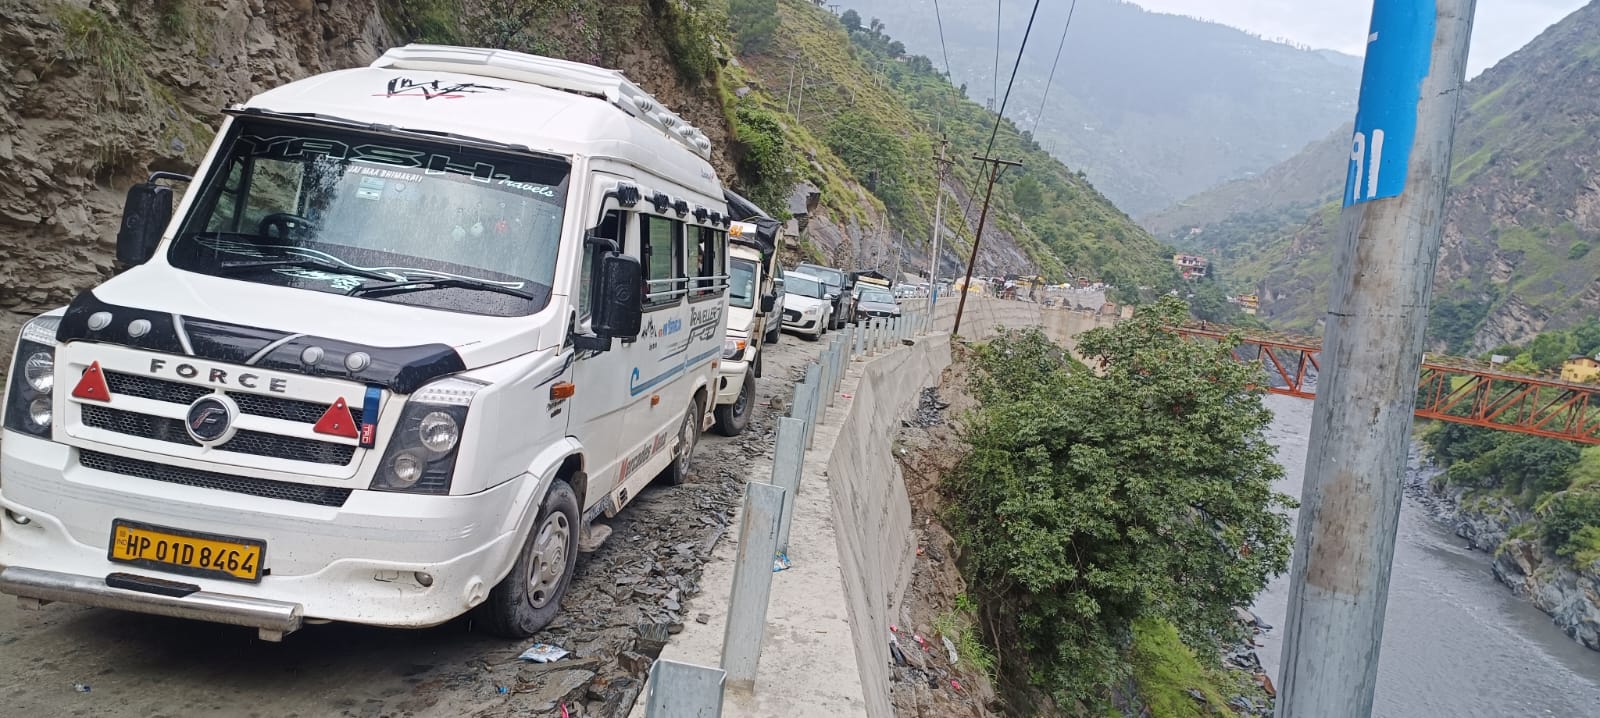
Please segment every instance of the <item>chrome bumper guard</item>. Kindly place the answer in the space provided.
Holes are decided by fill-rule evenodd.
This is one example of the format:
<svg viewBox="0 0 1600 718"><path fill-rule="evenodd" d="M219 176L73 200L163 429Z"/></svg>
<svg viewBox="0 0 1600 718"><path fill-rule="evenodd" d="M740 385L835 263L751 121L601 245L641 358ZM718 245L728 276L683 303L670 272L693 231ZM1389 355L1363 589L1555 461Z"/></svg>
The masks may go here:
<svg viewBox="0 0 1600 718"><path fill-rule="evenodd" d="M261 639L275 642L302 626L302 605L198 590L182 598L111 587L101 578L12 566L0 570L0 592L17 596L25 608L37 608L48 602L59 601L75 604L256 628Z"/></svg>

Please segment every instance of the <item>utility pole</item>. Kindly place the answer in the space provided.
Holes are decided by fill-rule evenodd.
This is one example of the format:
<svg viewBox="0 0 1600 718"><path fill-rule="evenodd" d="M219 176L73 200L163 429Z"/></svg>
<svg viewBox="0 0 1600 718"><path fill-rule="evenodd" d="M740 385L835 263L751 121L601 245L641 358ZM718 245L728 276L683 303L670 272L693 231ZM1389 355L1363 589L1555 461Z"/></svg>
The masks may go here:
<svg viewBox="0 0 1600 718"><path fill-rule="evenodd" d="M944 183L949 165L954 162L946 156L949 142L946 137L941 143L940 155L937 159L936 180L936 210L932 241L932 250L929 274L929 291L927 312L932 316L938 289L938 281L942 236L942 206L944 198Z"/></svg>
<svg viewBox="0 0 1600 718"><path fill-rule="evenodd" d="M1004 168L1012 166L1021 167L1021 162L982 156L974 154L972 158L990 164L990 173L984 201L971 252L966 268L965 277L951 335L952 337L959 336L959 330L974 267L979 248L994 185L1000 173Z"/></svg>
<svg viewBox="0 0 1600 718"><path fill-rule="evenodd" d="M1415 394L1435 268L1442 235L1453 140L1476 0L1375 0L1334 263L1337 272L1332 285L1294 555L1277 714L1281 718L1368 718L1372 711Z"/></svg>

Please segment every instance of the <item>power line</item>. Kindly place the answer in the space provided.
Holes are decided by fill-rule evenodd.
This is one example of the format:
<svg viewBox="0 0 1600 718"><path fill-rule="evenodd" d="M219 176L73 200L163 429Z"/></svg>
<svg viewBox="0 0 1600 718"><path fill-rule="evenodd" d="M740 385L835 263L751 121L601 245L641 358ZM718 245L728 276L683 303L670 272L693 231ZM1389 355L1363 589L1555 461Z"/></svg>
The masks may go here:
<svg viewBox="0 0 1600 718"><path fill-rule="evenodd" d="M1034 134L1046 108L1046 105L1053 81L1053 77L1056 71L1072 21L1075 10L1077 0L1072 0L1065 26L1064 26L1057 52L1053 61L1039 110L1029 131L1030 136Z"/></svg>
<svg viewBox="0 0 1600 718"><path fill-rule="evenodd" d="M1023 56L1041 0L1035 0L1021 43L1011 76L1008 80L1007 89L995 118L995 122L988 145L984 153L984 157L989 157L992 151L1010 94Z"/></svg>
<svg viewBox="0 0 1600 718"><path fill-rule="evenodd" d="M936 20L938 24L939 37L945 68L946 75L951 77L951 72L946 44L942 27L942 17L937 0L933 0L936 14Z"/></svg>

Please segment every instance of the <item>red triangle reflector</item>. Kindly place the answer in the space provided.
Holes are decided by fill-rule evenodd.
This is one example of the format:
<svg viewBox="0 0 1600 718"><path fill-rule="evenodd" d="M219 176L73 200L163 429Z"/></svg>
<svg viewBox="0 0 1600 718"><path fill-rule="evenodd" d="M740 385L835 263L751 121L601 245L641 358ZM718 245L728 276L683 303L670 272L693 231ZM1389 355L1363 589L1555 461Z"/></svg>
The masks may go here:
<svg viewBox="0 0 1600 718"><path fill-rule="evenodd" d="M80 399L106 402L110 401L111 393L103 372L97 361L91 364L84 372L80 380L70 394L74 397Z"/></svg>
<svg viewBox="0 0 1600 718"><path fill-rule="evenodd" d="M318 433L351 438L359 437L357 423L352 417L345 399L341 396L328 409L314 426L314 431Z"/></svg>

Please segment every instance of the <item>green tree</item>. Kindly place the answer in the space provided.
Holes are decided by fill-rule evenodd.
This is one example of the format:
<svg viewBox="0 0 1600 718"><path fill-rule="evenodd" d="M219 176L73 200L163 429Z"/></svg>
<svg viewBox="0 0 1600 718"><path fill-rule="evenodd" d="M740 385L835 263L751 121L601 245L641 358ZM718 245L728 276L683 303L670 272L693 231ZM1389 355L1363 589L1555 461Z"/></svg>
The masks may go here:
<svg viewBox="0 0 1600 718"><path fill-rule="evenodd" d="M1229 347L1185 341L1167 330L1189 315L1183 302L1169 298L1141 308L1132 320L1083 334L1078 349L1104 372L1071 371L1065 361L1050 364L1051 346L1037 331L998 339L979 354L975 387L982 406L968 426L971 452L944 486L953 503L948 524L957 528L969 585L983 587L985 611L1031 657L1031 680L1065 700L1100 696L1108 677L1127 674L1123 651L1135 619L1159 617L1183 628L1185 641L1208 656L1221 638L1236 636L1231 608L1251 601L1271 577L1287 569L1291 541L1288 519L1278 511L1294 502L1272 488L1283 472L1263 431L1272 419L1254 387L1264 383L1258 369L1232 361Z"/></svg>
<svg viewBox="0 0 1600 718"><path fill-rule="evenodd" d="M729 23L737 40L740 54L761 53L770 47L781 21L777 11L777 0L731 0L729 8Z"/></svg>
<svg viewBox="0 0 1600 718"><path fill-rule="evenodd" d="M853 9L848 9L841 15L840 19L848 33L854 33L862 28L862 24L861 17L857 11Z"/></svg>
<svg viewBox="0 0 1600 718"><path fill-rule="evenodd" d="M1538 335L1528 346L1528 351L1534 363L1541 369L1550 369L1559 366L1574 353L1578 351L1577 341L1572 337L1564 332L1546 332Z"/></svg>
<svg viewBox="0 0 1600 718"><path fill-rule="evenodd" d="M1039 213L1043 206L1044 199L1040 183L1030 175L1023 175L1011 188L1014 206L1025 216L1033 216Z"/></svg>

